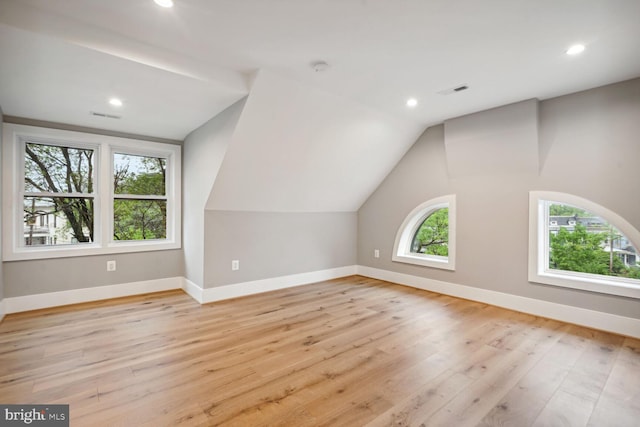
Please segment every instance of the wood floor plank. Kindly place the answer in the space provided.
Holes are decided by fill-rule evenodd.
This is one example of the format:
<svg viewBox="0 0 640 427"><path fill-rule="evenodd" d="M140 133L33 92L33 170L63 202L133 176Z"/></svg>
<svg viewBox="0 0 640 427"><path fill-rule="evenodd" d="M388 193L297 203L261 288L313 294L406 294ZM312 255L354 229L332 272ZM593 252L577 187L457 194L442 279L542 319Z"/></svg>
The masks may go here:
<svg viewBox="0 0 640 427"><path fill-rule="evenodd" d="M360 426L522 426L543 425L636 426L640 415L640 341L456 298L358 276L349 277L201 306L179 290L8 315L0 325L0 403L69 403L72 426Z"/></svg>
<svg viewBox="0 0 640 427"><path fill-rule="evenodd" d="M499 426L510 426L517 427L521 425L531 425L536 420L547 404L559 388L571 368L587 347L587 341L583 338L576 335L577 327L572 325L564 325L565 332L537 364L513 387L507 393L500 401L483 419L478 427Z"/></svg>

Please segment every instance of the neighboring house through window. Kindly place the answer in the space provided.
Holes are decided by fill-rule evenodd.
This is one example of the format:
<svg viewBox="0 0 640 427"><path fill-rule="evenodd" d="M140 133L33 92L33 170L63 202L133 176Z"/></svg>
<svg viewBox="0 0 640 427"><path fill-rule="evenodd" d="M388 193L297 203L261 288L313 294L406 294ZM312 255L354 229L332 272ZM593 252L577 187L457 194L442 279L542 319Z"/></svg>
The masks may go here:
<svg viewBox="0 0 640 427"><path fill-rule="evenodd" d="M5 176L4 206L14 206L13 211L3 216L4 235L8 237L3 243L5 260L57 257L180 248L180 146L176 145L12 124L5 124L4 164Z"/></svg>
<svg viewBox="0 0 640 427"><path fill-rule="evenodd" d="M611 294L640 298L640 262L637 249L640 242L640 232L620 216L604 207L588 200L564 193L532 191L530 195L530 236L529 281Z"/></svg>

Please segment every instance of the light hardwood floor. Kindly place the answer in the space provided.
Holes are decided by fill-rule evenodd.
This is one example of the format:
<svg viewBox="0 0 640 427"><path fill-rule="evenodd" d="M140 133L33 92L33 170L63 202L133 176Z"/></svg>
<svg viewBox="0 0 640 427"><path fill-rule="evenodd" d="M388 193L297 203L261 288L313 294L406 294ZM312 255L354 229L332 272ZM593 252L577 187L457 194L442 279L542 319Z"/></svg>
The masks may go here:
<svg viewBox="0 0 640 427"><path fill-rule="evenodd" d="M71 426L174 426L236 425L241 426L570 426L640 426L640 341L363 277L352 277L201 306L180 291L168 292L10 315L0 325L0 403L70 403Z"/></svg>

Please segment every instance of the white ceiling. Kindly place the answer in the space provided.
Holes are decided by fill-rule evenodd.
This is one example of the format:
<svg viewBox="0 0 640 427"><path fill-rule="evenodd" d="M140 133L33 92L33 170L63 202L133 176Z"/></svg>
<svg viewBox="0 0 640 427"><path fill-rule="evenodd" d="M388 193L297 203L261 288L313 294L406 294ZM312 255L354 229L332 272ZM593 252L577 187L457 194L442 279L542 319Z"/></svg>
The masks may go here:
<svg viewBox="0 0 640 427"><path fill-rule="evenodd" d="M400 119L366 106L282 77L275 73L261 69L255 79L212 189L206 208L216 210L284 212L355 212L360 207L420 135L422 128L413 121Z"/></svg>
<svg viewBox="0 0 640 427"><path fill-rule="evenodd" d="M5 114L183 140L190 131L250 92L251 74L261 68L424 127L453 117L533 97L543 99L640 76L640 0L176 0L173 9L161 9L150 0L0 0L0 102ZM569 57L563 51L577 41L588 48L581 56ZM316 60L325 60L332 66L324 73L315 73L308 64ZM89 109L123 116L121 120L91 118ZM124 98L125 106L116 111L105 102L113 94ZM436 92L465 83L470 90L446 96ZM419 99L418 107L410 111L404 104L409 95Z"/></svg>

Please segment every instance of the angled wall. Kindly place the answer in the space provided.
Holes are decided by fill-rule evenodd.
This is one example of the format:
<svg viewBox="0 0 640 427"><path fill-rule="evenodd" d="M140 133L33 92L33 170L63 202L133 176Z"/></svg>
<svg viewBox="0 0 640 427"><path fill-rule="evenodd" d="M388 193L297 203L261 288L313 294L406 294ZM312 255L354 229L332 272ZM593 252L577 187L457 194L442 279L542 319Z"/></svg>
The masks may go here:
<svg viewBox="0 0 640 427"><path fill-rule="evenodd" d="M612 210L640 229L640 204L635 188L640 181L640 169L637 165L640 155L640 78L625 82L543 101L539 105L539 123L538 168L533 163L514 169L509 163L509 157L497 149L476 155L479 162L487 156L502 156L493 168L474 167L472 176L459 172L452 177L447 167L469 159L447 158L458 154L447 150L446 124L429 128L418 140L379 187L359 210L358 235L358 264L368 267L571 306L640 319L640 310L636 299L529 283L527 277L528 247L528 194L532 189L566 192L591 200ZM435 197L453 193L457 194L457 255L455 272L392 262L391 253L398 228L408 213L420 203ZM497 122L489 121L492 129L476 130L480 139L495 131ZM511 144L531 150L531 145L515 136ZM380 249L380 259L373 258L374 249ZM504 126L508 130L513 123L505 119ZM474 135L467 135L472 144Z"/></svg>
<svg viewBox="0 0 640 427"><path fill-rule="evenodd" d="M356 264L357 210L405 152L422 130L422 125L386 115L348 100L287 79L262 69L255 79L210 195L205 216L204 281L206 288L271 279L298 274L333 270ZM240 270L231 270L232 260L240 261Z"/></svg>
<svg viewBox="0 0 640 427"><path fill-rule="evenodd" d="M185 277L200 287L204 285L205 207L215 181L243 110L246 98L234 104L218 115L214 117L188 135L183 144L183 242L185 265Z"/></svg>
<svg viewBox="0 0 640 427"><path fill-rule="evenodd" d="M292 212L355 212L375 189L424 129L424 125L388 115L341 97L307 86L262 69L256 76L244 108L207 205L207 209L237 211Z"/></svg>

